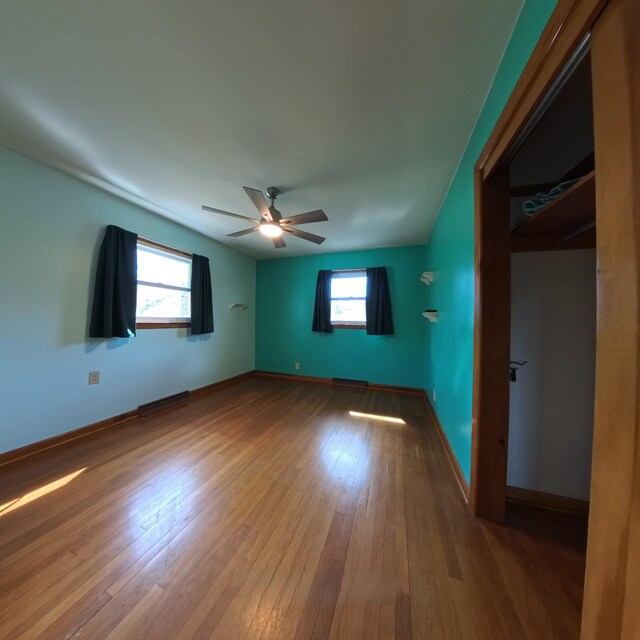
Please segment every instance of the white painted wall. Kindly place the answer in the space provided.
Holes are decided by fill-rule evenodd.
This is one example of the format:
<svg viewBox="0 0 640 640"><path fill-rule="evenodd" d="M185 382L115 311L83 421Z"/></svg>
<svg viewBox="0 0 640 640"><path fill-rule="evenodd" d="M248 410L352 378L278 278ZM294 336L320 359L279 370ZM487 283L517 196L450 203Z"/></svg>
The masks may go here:
<svg viewBox="0 0 640 640"><path fill-rule="evenodd" d="M255 299L255 261L223 245L79 181L0 147L0 452L11 450L134 409L139 405L180 391L197 388L254 369ZM215 332L208 336L189 336L186 329L140 330L134 339L95 340L87 338L89 311L98 252L106 224L114 224L154 240L209 257L212 277ZM100 370L101 383L88 386L88 371ZM227 305L237 302L249 304L247 311L230 311Z"/></svg>
<svg viewBox="0 0 640 640"><path fill-rule="evenodd" d="M512 304L511 359L529 361L518 372L517 382L510 385L510 422L508 464L508 485L584 500L589 499L595 374L596 314L596 250L522 253L512 255Z"/></svg>

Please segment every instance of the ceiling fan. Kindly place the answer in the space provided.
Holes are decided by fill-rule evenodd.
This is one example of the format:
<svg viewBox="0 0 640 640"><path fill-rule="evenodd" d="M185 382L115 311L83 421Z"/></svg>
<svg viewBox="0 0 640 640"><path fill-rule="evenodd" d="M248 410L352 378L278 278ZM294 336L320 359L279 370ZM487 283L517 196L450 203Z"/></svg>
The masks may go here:
<svg viewBox="0 0 640 640"><path fill-rule="evenodd" d="M267 237L272 238L275 248L282 248L286 246L283 237L283 233L287 233L308 241L320 244L326 239L320 236L296 229L292 225L306 224L325 221L329 220L324 211L320 209L289 217L283 218L281 213L275 208L274 203L280 193L279 189L275 187L268 187L267 194L272 204L268 206L262 191L246 187L242 187L261 214L261 219L256 219L203 205L203 210L250 221L255 225L250 228L227 234L230 237L239 237L257 231Z"/></svg>

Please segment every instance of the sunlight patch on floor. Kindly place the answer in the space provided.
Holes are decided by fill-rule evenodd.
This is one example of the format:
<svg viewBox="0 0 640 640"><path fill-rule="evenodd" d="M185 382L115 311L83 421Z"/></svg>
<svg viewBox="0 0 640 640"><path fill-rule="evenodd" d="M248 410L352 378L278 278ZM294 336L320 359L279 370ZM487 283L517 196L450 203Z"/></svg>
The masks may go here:
<svg viewBox="0 0 640 640"><path fill-rule="evenodd" d="M378 420L398 424L407 424L403 419L395 417L385 416L374 414L364 413L353 411L349 411L349 414L353 417L358 417L362 418Z"/></svg>
<svg viewBox="0 0 640 640"><path fill-rule="evenodd" d="M0 516L7 514L33 501L58 489L66 485L86 470L86 467L47 484L35 490L28 493L21 497L10 501L4 504L0 505Z"/></svg>

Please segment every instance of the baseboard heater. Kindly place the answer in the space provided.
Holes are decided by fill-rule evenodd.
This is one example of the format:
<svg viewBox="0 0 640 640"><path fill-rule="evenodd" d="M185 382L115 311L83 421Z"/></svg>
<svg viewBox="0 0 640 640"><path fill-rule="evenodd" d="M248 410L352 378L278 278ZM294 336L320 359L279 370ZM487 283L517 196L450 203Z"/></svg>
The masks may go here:
<svg viewBox="0 0 640 640"><path fill-rule="evenodd" d="M368 388L369 386L368 381L362 380L358 380L338 378L333 378L332 381L333 385L338 386L352 387L363 388Z"/></svg>
<svg viewBox="0 0 640 640"><path fill-rule="evenodd" d="M138 406L138 414L141 416L145 416L181 403L186 401L189 399L190 391L184 391L179 393Z"/></svg>

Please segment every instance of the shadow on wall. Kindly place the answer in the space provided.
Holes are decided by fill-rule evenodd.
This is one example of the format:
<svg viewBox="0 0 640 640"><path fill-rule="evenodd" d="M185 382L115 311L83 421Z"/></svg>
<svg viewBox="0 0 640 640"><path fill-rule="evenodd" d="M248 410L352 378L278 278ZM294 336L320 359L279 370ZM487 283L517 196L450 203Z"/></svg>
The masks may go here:
<svg viewBox="0 0 640 640"><path fill-rule="evenodd" d="M179 334L178 332L178 337L186 337L187 342L193 343L204 342L210 340L214 334L192 335L190 334L187 329L181 329Z"/></svg>
<svg viewBox="0 0 640 640"><path fill-rule="evenodd" d="M63 280L60 284L60 294L58 298L58 313L54 316L60 319L59 335L60 337L59 346L64 347L89 342L89 330L94 284L100 248L105 229L101 229L94 239L90 259L87 253L87 247L91 246L87 240L87 235L95 233L95 226L87 225L80 228L74 233L70 230L66 232L69 239L68 250L60 259L64 260L64 271Z"/></svg>

